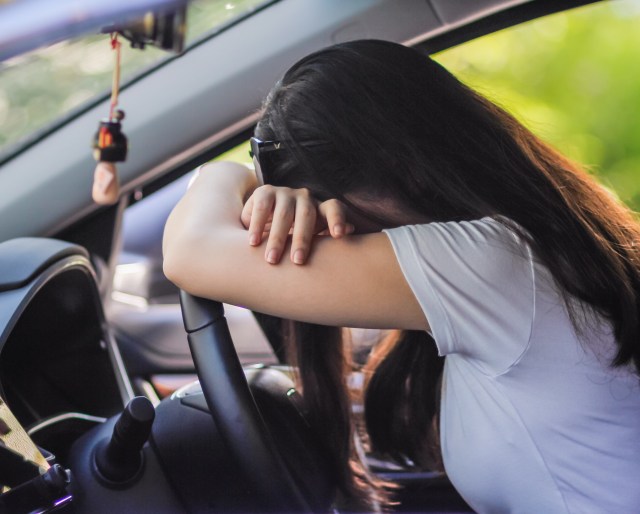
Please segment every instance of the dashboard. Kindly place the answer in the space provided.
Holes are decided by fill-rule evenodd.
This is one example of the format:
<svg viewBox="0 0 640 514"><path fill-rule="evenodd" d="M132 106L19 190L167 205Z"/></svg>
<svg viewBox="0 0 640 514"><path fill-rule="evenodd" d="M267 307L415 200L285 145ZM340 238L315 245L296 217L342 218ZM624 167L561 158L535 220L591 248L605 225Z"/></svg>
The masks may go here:
<svg viewBox="0 0 640 514"><path fill-rule="evenodd" d="M0 243L0 393L20 423L27 431L36 444L52 452L63 464L71 443L83 432L121 411L133 394L116 345L105 321L95 273L86 251L80 247L54 239L22 238Z"/></svg>
<svg viewBox="0 0 640 514"><path fill-rule="evenodd" d="M0 243L0 396L51 466L38 477L19 480L12 469L22 466L15 459L7 466L6 455L21 448L7 447L0 454L0 487L10 485L0 497L0 512L15 513L61 511L73 513L151 512L162 513L215 511L220 512L254 512L260 500L242 477L240 470L219 436L201 391L197 386L166 399L155 409L148 402L149 426L142 440L138 436L140 398L135 398L113 335L105 317L96 274L85 248L59 240L42 238L19 238ZM291 401L293 383L282 378L279 372L255 368L251 374L267 404L272 405L273 418L286 429L279 430L286 448L299 439L304 442L296 453L306 454L307 441L297 435L309 431ZM43 493L41 485L50 486L53 476L58 482L52 496ZM0 416L0 436L12 431ZM134 471L122 478L112 471ZM130 451L131 439L136 439L135 451ZM136 457L135 466L129 470L132 455ZM9 476L13 483L2 480Z"/></svg>

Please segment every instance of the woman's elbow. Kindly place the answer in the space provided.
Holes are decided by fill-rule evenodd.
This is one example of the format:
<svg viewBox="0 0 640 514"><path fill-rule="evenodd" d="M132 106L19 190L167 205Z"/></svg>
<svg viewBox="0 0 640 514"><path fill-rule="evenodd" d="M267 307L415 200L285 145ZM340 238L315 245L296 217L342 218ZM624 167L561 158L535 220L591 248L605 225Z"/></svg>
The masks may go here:
<svg viewBox="0 0 640 514"><path fill-rule="evenodd" d="M173 248L169 245L165 245L163 249L163 272L167 279L173 283L179 288L183 288L185 277L185 269L184 265L180 264L181 259L180 256L180 252Z"/></svg>
<svg viewBox="0 0 640 514"><path fill-rule="evenodd" d="M218 277L213 273L210 264L216 259L203 251L202 236L185 234L181 234L169 240L165 237L163 248L163 271L168 280L184 291L197 296L212 297L217 291Z"/></svg>
<svg viewBox="0 0 640 514"><path fill-rule="evenodd" d="M189 256L193 256L194 251L185 231L181 232L170 232L165 230L163 241L163 271L168 280L175 284L178 288L189 290L190 274L191 276L193 263Z"/></svg>

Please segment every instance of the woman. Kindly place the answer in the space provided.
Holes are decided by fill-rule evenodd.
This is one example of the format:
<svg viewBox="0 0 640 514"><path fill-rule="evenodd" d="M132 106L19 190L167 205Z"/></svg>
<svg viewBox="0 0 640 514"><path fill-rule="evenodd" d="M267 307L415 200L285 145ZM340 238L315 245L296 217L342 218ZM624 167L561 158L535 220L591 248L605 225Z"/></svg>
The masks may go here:
<svg viewBox="0 0 640 514"><path fill-rule="evenodd" d="M404 335L376 355L377 368L369 383L367 426L374 449L425 464L437 460L430 441L438 432L434 419L438 400L440 441L444 466L455 487L478 512L634 512L640 508L640 384L640 229L636 220L584 171L531 134L510 115L468 88L420 52L383 41L357 41L331 47L306 57L292 67L268 97L252 146L264 187L245 168L227 163L206 167L169 218L165 235L165 271L170 279L187 291L282 317L322 325L404 329ZM334 371L328 393L317 383L318 368L306 361L301 370L305 396L328 413L326 397L342 398L341 369ZM341 420L331 434L345 463L350 450L348 410L340 400ZM346 495L365 490L366 475L342 467ZM322 359L322 343L298 346ZM441 385L435 347L445 361ZM333 237L313 237L324 229Z"/></svg>

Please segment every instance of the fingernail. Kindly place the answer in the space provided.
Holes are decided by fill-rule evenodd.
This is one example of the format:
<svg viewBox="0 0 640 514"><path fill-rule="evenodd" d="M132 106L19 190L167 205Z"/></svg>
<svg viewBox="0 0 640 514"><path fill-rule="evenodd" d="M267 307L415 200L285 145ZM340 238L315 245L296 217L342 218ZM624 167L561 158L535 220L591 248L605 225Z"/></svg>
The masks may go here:
<svg viewBox="0 0 640 514"><path fill-rule="evenodd" d="M274 264L277 262L278 252L276 249L271 249L268 253L267 257L267 261L272 264Z"/></svg>
<svg viewBox="0 0 640 514"><path fill-rule="evenodd" d="M346 225L346 233L349 234L353 233L355 230L355 229L354 225L349 223L349 224Z"/></svg>
<svg viewBox="0 0 640 514"><path fill-rule="evenodd" d="M249 242L250 245L257 245L259 240L258 235L254 233L250 235Z"/></svg>
<svg viewBox="0 0 640 514"><path fill-rule="evenodd" d="M334 225L333 231L335 236L340 236L344 234L344 228L343 224L339 224L341 223Z"/></svg>
<svg viewBox="0 0 640 514"><path fill-rule="evenodd" d="M299 249L294 253L293 262L297 264L303 264L304 260L305 254L303 250Z"/></svg>

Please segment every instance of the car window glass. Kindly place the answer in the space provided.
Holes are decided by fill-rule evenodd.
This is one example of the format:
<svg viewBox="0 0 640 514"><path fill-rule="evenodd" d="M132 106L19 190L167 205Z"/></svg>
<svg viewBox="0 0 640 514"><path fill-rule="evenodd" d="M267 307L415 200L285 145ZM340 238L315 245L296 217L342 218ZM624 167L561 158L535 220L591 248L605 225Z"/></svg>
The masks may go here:
<svg viewBox="0 0 640 514"><path fill-rule="evenodd" d="M114 58L107 34L80 37L59 43L0 63L0 154L0 158L10 155L28 140L109 91L111 84ZM248 15L269 1L263 0L195 0L190 2L187 17L186 47L191 45L237 19ZM122 83L127 81L162 61L172 56L168 53L148 45L144 51L134 50L123 39L122 52Z"/></svg>
<svg viewBox="0 0 640 514"><path fill-rule="evenodd" d="M624 0L617 2L604 2L553 15L498 32L445 51L435 56L437 60L468 84L513 113L535 133L551 143L568 156L584 164L636 211L640 209L640 182L637 171L640 167L640 126L637 122L640 86L640 74L634 72L640 40L640 2L636 0Z"/></svg>
<svg viewBox="0 0 640 514"><path fill-rule="evenodd" d="M246 165L253 168L253 163L252 159L249 154L250 148L249 140L247 140L228 151L220 155L213 160L216 161L230 161L235 162Z"/></svg>

